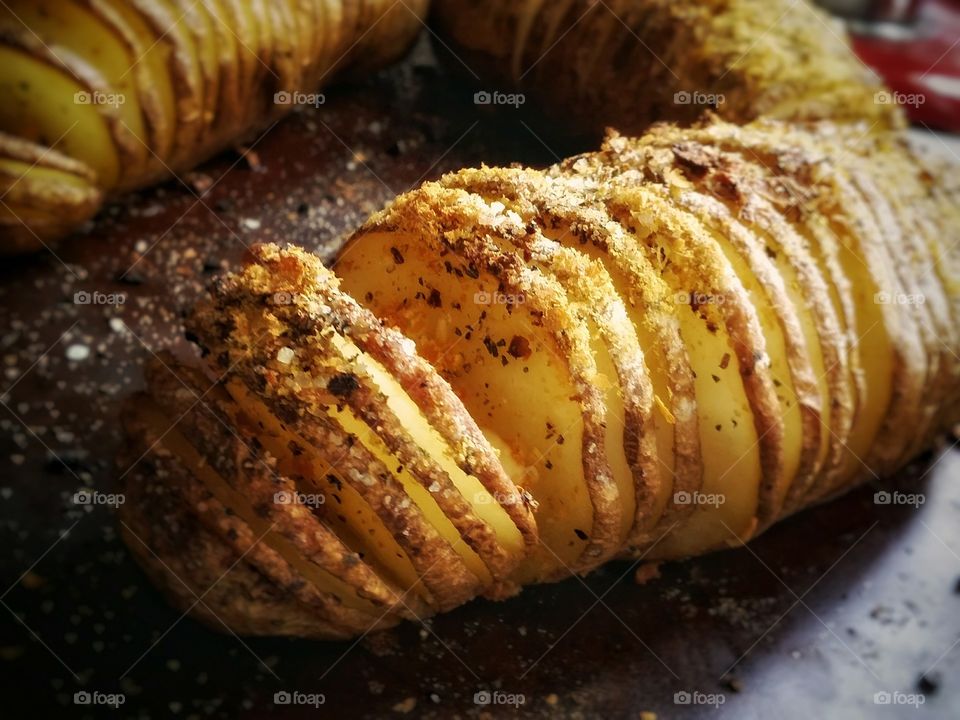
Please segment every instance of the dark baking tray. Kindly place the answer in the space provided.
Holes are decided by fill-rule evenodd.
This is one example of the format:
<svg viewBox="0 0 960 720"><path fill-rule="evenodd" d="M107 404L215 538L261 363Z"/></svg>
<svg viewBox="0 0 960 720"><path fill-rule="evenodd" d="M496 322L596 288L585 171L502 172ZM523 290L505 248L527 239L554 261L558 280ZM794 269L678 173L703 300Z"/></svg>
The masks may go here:
<svg viewBox="0 0 960 720"><path fill-rule="evenodd" d="M0 593L0 672L4 717L62 716L119 717L478 717L639 718L649 711L660 717L801 718L960 718L960 485L960 457L953 439L900 474L784 522L748 547L660 567L660 576L638 586L628 563L613 564L588 577L531 589L507 604L479 601L444 616L349 644L241 638L214 632L169 608L131 560L119 539L111 510L75 506L72 493L87 485L109 492L121 472L113 463L122 432L115 418L120 401L141 385L141 362L160 348L184 348L179 319L215 271L236 265L246 245L258 241L296 242L326 254L371 211L422 180L465 165L519 162L544 165L575 148L554 141L556 121L473 104L473 85L440 72L423 44L404 63L364 83L330 89L322 106L295 114L249 142L247 152L228 152L181 181L140 193L108 208L92 226L53 253L3 262L0 272L0 342L4 373L0 387ZM73 704L75 691L124 692L125 702L118 710ZM896 490L923 496L920 507L877 504L875 492ZM319 708L276 704L275 692L322 693ZM924 693L922 706L875 704L875 694ZM124 305L79 304L80 293L124 294ZM524 699L523 705L483 704L483 691L498 691L497 700ZM696 701L723 699L723 705L684 704L685 692Z"/></svg>

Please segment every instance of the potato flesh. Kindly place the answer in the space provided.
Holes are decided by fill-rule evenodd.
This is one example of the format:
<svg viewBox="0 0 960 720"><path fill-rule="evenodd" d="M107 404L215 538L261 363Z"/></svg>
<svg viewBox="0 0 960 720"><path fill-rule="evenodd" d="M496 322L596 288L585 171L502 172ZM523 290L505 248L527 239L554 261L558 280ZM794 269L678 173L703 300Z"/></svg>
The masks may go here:
<svg viewBox="0 0 960 720"><path fill-rule="evenodd" d="M74 103L75 94L88 91L64 72L13 48L0 45L0 93L5 100L0 106L0 125L5 131L43 145L56 145L56 149L64 154L82 161L95 171L99 185L110 187L115 183L119 173L119 159L107 122L94 105Z"/></svg>
<svg viewBox="0 0 960 720"><path fill-rule="evenodd" d="M114 108L115 113L138 139L145 136L140 105L132 77L127 70L135 60L112 33L87 10L72 2L61 0L21 0L12 2L2 11L4 24L11 23L15 27L22 22L61 59L68 64L71 57L78 56L95 66L109 84L105 91L121 94L125 100Z"/></svg>
<svg viewBox="0 0 960 720"><path fill-rule="evenodd" d="M376 568L381 576L391 580L404 590L426 598L430 598L409 558L370 506L344 478L340 477L335 467L336 458L325 458L303 438L284 427L254 395L238 380L229 380L225 386L239 409L257 423L257 437L271 455L277 459L279 468L284 475L303 478L332 501L327 509L335 508L328 516L341 539L346 545L363 556L366 562ZM305 453L296 457L291 451L292 446L303 448ZM243 420L234 415L234 423L243 426ZM335 484L329 480L331 476L338 479Z"/></svg>
<svg viewBox="0 0 960 720"><path fill-rule="evenodd" d="M493 528L499 544L511 553L518 554L524 552L524 541L519 530L504 510L499 499L493 497L475 476L467 474L454 460L451 449L392 375L379 363L367 354L363 353L348 338L334 334L330 340L338 345L342 355L355 358L361 362L385 397L388 404L417 445L426 452L447 474L461 495L469 502L477 516Z"/></svg>
<svg viewBox="0 0 960 720"><path fill-rule="evenodd" d="M775 310L756 276L742 256L731 247L729 242L718 233L714 233L713 238L745 288L752 304L756 310L766 345L766 350L771 362L771 374L777 389L777 398L785 428L784 437L784 473L787 478L795 479L801 460L804 438L804 430L800 408L787 355L786 341Z"/></svg>
<svg viewBox="0 0 960 720"><path fill-rule="evenodd" d="M849 477L863 468L888 409L892 395L893 363L893 352L882 307L875 302L876 284L863 258L845 243L840 243L840 262L851 284L857 316L857 327L860 333L854 342L853 349L865 376L865 397L861 397L842 461L839 477Z"/></svg>
<svg viewBox="0 0 960 720"><path fill-rule="evenodd" d="M513 576L518 582L532 581L559 567L574 567L586 544L582 537L591 531L593 514L581 457L583 416L564 361L524 314L522 303L510 314L503 303L476 304L477 293L494 300L500 290L484 275L474 279L466 276L448 279L441 258L426 258L413 249L419 238L371 233L356 240L338 262L337 269L345 290L389 324L395 325L417 343L418 352L436 367L453 388L490 442L500 453L514 483L530 492L540 505L535 514L542 546L525 559ZM496 334L490 341L504 340L504 351L515 336L528 339L530 354L521 362L502 363L483 342L487 327ZM374 268L389 268L395 265L389 248L396 248L404 258L403 264L384 274L373 272ZM418 294L425 299L434 288L441 294L441 307L413 300ZM418 285L421 277L428 286Z"/></svg>
<svg viewBox="0 0 960 720"><path fill-rule="evenodd" d="M661 481L656 491L656 498L651 511L652 522L659 518L672 501L674 482L675 454L674 450L676 415L670 410L679 399L675 397L663 352L651 351L661 345L655 329L650 326L650 315L642 300L636 297L626 268L613 257L589 242L575 246L588 257L603 264L611 278L615 289L623 300L637 335L639 345L643 351L655 396L654 420L658 458L661 468ZM560 241L574 236L568 229L561 226L561 230L553 235Z"/></svg>
<svg viewBox="0 0 960 720"><path fill-rule="evenodd" d="M345 406L341 408L332 408L328 414L350 435L357 437L361 444L365 447L392 472L403 488L406 494L440 535L459 555L469 570L488 586L491 581L489 571L481 559L462 539L457 529L440 508L430 492L400 462L390 451L375 430L359 419L351 409Z"/></svg>
<svg viewBox="0 0 960 720"><path fill-rule="evenodd" d="M158 41L158 37L139 14L124 0L93 0L97 6L103 6L106 12L113 12L128 30L139 42L134 46L133 51L138 59L137 64L144 67L143 77L150 77L149 89L139 88L141 92L156 93L156 107L159 112L159 117L151 130L149 144L154 153L161 158L167 158L174 141L174 134L177 122L176 113L176 104L169 71L170 51L165 43Z"/></svg>
<svg viewBox="0 0 960 720"><path fill-rule="evenodd" d="M753 411L745 389L740 363L721 313L722 304L736 301L731 297L705 297L703 302L688 302L694 294L712 295L709 289L717 286L717 279L707 276L704 262L718 262L721 269L723 260L709 236L684 238L677 249L679 238L670 237L670 226L658 227L654 218L658 212L672 212L653 194L628 186L618 192L616 202L630 208L632 220L636 225L634 252L645 253L650 263L670 286L681 333L693 372L703 468L703 483L692 514L651 551L650 557L676 557L746 541L755 529L761 479L760 444Z"/></svg>
<svg viewBox="0 0 960 720"><path fill-rule="evenodd" d="M651 558L684 556L747 539L753 530L761 476L757 434L750 405L743 388L739 362L732 350L726 329L719 328L713 334L691 308L685 307L680 310L681 333L687 348L694 373L701 447L704 463L702 497L715 496L724 500L716 505L700 504L688 519L651 552ZM677 283L677 292L690 292Z"/></svg>
<svg viewBox="0 0 960 720"><path fill-rule="evenodd" d="M567 282L558 274L540 264L535 264L537 269L557 280L567 294L568 301L573 303L572 309L583 317L589 332L591 349L597 368L597 377L602 386L608 417L605 435L605 447L609 466L618 491L621 508L620 517L620 542L626 541L636 521L636 492L632 470L628 461L624 441L626 407L622 388L606 337L595 319L591 317L589 311L577 311L577 305L590 306L590 298L579 296L573 283ZM501 238L493 237L502 252L516 254L517 247ZM587 261L586 256L571 248L563 248L564 252L580 254L582 261ZM545 237L550 237L549 232L545 229Z"/></svg>

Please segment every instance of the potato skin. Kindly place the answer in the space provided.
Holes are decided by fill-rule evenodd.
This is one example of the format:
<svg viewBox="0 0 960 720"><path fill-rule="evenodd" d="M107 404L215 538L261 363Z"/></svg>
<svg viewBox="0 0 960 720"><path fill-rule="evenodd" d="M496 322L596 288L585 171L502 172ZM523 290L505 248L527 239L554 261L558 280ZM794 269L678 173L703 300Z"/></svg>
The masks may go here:
<svg viewBox="0 0 960 720"><path fill-rule="evenodd" d="M23 80L32 67L47 66L94 100L68 106L70 114L103 124L106 130L95 139L82 134L83 124L69 123L58 147L72 144L91 166L103 158L113 158L93 180L85 198L60 198L63 186L53 181L35 189L28 204L38 212L18 212L19 204L0 219L0 256L33 251L64 236L94 214L105 199L184 172L293 110L296 96L312 92L341 75L369 72L403 55L416 36L426 12L427 0L396 3L386 0L274 0L252 3L225 0L197 3L192 0L42 0L43 27L24 27L17 19L35 0L13 0L0 13L0 47L22 53L22 61L7 61L0 74L3 87L29 87L31 104L0 121L0 134L38 126L36 119L51 118L62 112L63 98L39 83ZM128 73L115 55L105 61L87 41L85 27L69 25L67 17L78 17L116 40L115 46L137 61ZM15 158L0 141L0 162ZM122 97L120 105L96 99ZM55 58L48 47L48 41L56 47ZM122 88L112 82L121 76Z"/></svg>
<svg viewBox="0 0 960 720"><path fill-rule="evenodd" d="M373 354L446 437L462 467L479 475L526 540L521 558L501 552L469 498L452 495L439 501L443 517L406 505L388 522L427 589L424 612L441 612L480 593L500 600L521 585L592 571L612 556L677 559L743 543L790 514L902 466L960 419L960 250L948 242L959 233L957 169L922 157L894 135L859 152L839 152L860 129L827 123L799 126L766 120L741 128L713 118L693 128L659 127L639 139L611 135L600 150L568 159L546 170L483 168L457 172L403 195L357 230L334 266L340 279L301 249L257 246L243 272L220 279L188 321L216 373L244 383L292 429L324 451L352 443L333 424L333 408L349 407L430 487L455 494L432 450L395 416L390 394L365 368ZM399 590L388 569L343 567L345 537L317 535L309 549L352 587L388 610L380 619L331 603L331 591L297 583L294 568L267 549L248 559L265 577L244 592L263 598L245 608L225 604L223 616L240 632L338 638L408 618L393 598ZM203 484L161 443L147 458L180 478L176 509L158 518L137 511L140 495L158 491L155 479L132 472L127 520L157 542L157 556L183 550L184 528L192 534L198 555L173 561L200 583L251 534L238 512L226 532ZM532 404L570 407L572 400L586 439L578 459L593 490L576 496L573 482L561 489L577 503L556 503L558 481L522 485L526 472L511 415L489 411L495 403L533 418ZM611 392L641 394L642 422L624 417L621 444L635 478L633 527L620 526L628 506L611 481L607 404ZM485 338L504 336L523 313L540 318L539 329L493 364L508 380L471 372L483 357L485 341L449 360L445 335L465 329ZM360 433L365 465L353 465L352 479L378 509L404 502L404 489ZM581 539L602 546L597 554L582 551L562 567L535 547L536 533L571 532L586 513L605 534ZM778 420L779 387L769 373L776 359L828 433L799 421L790 434ZM562 350L543 373L562 388L552 397L533 382L511 382L510 367L539 344ZM437 528L449 520L486 563L490 579L472 576ZM507 310L457 306L486 282L522 299ZM141 547L131 546L152 577L184 606L188 600ZM655 433L659 417L677 427L637 452L628 450L636 432ZM763 325L746 286L767 287L773 321ZM879 326L868 347L859 350L849 331L866 319ZM155 378L147 385L172 414L176 388ZM814 269L842 243L846 256L819 277ZM689 497L716 493L725 501L691 508ZM900 248L909 246L913 257L895 270L887 266ZM136 449L149 446L149 433L130 421ZM604 376L595 370L606 353L621 370ZM904 240L911 217L923 223L918 238ZM830 376L821 387L810 382L814 364ZM660 355L671 379L647 371ZM596 282L597 295L578 285L573 272ZM817 232L822 222L844 234L841 241ZM329 341L332 336L354 338L356 351ZM772 327L782 328L790 342L771 343ZM804 313L829 319L799 328ZM583 393L570 398L564 372ZM935 344L921 323L932 323L940 334ZM886 233L876 230L880 218L894 218ZM538 415L527 440L540 440ZM787 464L788 445L800 460ZM255 423L244 430L256 441Z"/></svg>
<svg viewBox="0 0 960 720"><path fill-rule="evenodd" d="M515 89L527 94L548 117L563 117L565 126L596 140L608 126L626 134L638 134L658 120L689 124L712 109L731 122L744 123L763 117L799 121L826 119L875 121L879 127L897 127L903 122L898 108L874 100L881 86L849 49L841 26L805 0L610 0L602 4L584 0L434 0L430 20L445 45L483 79L487 90Z"/></svg>

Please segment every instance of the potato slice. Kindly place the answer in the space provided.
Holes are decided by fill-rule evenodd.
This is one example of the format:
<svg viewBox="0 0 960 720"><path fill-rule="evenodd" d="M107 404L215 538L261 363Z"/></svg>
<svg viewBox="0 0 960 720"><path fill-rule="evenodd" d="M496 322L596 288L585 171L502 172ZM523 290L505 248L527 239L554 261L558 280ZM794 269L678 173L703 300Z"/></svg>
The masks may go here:
<svg viewBox="0 0 960 720"><path fill-rule="evenodd" d="M895 361L882 311L875 312L876 283L858 251L857 227L867 227L873 221L855 196L845 208L838 208L834 189L822 189L831 173L824 155L810 146L802 136L794 137L785 126L760 124L742 131L724 124L716 124L706 130L707 140L743 153L744 158L758 169L770 170L768 191L761 185L756 192L773 201L804 239L823 276L830 279L831 301L843 321L849 340L850 379L855 383L857 397L856 416L848 434L842 433L845 422L842 386L832 377L830 432L842 448L842 457L831 459L830 468L810 489L808 495L821 496L831 487L841 484L853 473L864 471L862 459L867 459L890 402L890 384ZM821 346L828 372L841 366L842 360L832 361L828 354L841 347L840 343L822 341ZM823 333L823 321L828 315L818 311L815 315ZM796 503L810 502L806 496ZM855 225L847 218L858 218Z"/></svg>
<svg viewBox="0 0 960 720"><path fill-rule="evenodd" d="M4 158L0 158L0 195L4 204L11 208L30 209L47 213L51 219L68 226L79 225L92 217L99 208L102 197L100 191L91 183L92 171L87 177L61 170Z"/></svg>
<svg viewBox="0 0 960 720"><path fill-rule="evenodd" d="M219 147L231 132L240 120L241 72L243 65L240 56L241 28L232 26L231 5L230 0L201 0L200 8L206 16L211 34L215 37L218 95L215 103L216 113L210 128L209 144Z"/></svg>
<svg viewBox="0 0 960 720"><path fill-rule="evenodd" d="M69 72L86 89L87 100L107 118L121 162L122 174L119 180L122 185L126 176L143 174L149 154L149 145L134 74L127 72L134 60L117 36L92 13L77 2L44 0L17 0L0 9L0 26L8 43L15 38L18 45L35 57Z"/></svg>
<svg viewBox="0 0 960 720"><path fill-rule="evenodd" d="M960 328L960 253L956 252L955 228L960 226L960 183L954 166L949 159L939 157L926 148L906 137L902 140L895 149L903 152L906 165L902 170L910 175L925 193L927 206L937 231L929 241L929 250L934 262L936 275L942 288L948 304L954 328ZM950 428L954 422L952 408L960 406L960 370L951 361L952 377L946 399L942 401L938 425L941 432ZM960 340L954 333L948 348L952 354L960 354Z"/></svg>
<svg viewBox="0 0 960 720"><path fill-rule="evenodd" d="M693 131L679 144L669 131L651 133L641 144L615 140L628 147L625 167L643 165L647 175L671 188L675 201L696 214L712 227L715 241L730 260L742 282L753 289L753 304L763 310L759 316L767 339L786 430L786 475L794 477L782 501L792 508L813 483L821 466L830 458L837 462L842 452L842 440L851 425L854 408L840 326L824 280L802 239L764 198L768 189L759 182L753 166L692 139ZM821 408L832 408L835 429L822 420Z"/></svg>
<svg viewBox="0 0 960 720"><path fill-rule="evenodd" d="M293 479L304 492L321 494L332 499L328 521L345 544L356 552L383 577L402 588L407 595L422 599L427 604L432 603L431 595L421 581L408 553L395 539L376 511L344 476L343 471L330 464L343 456L344 448L332 448L327 452L321 452L316 446L316 440L307 439L281 423L257 397L238 380L228 380L224 386L233 401L221 404L223 412L230 417L232 424L248 443L259 442L276 459L281 473Z"/></svg>
<svg viewBox="0 0 960 720"><path fill-rule="evenodd" d="M615 179L603 188L612 215L637 237L639 247L672 286L683 337L687 346L695 381L701 448L705 460L702 492L707 501L700 503L690 518L650 553L657 558L681 556L745 541L780 510L784 487L793 479L784 474L784 429L769 368L770 362L756 315L733 269L706 234L704 228L657 193L629 181L621 185Z"/></svg>
<svg viewBox="0 0 960 720"><path fill-rule="evenodd" d="M282 558L251 534L249 527L229 515L216 500L198 493L195 481L171 454L161 449L133 467L124 486L125 502L118 510L121 535L130 551L152 581L176 608L201 620L214 630L261 635L284 635L325 639L349 638L355 633L319 618L303 588L308 583L293 575ZM132 456L124 462L128 467L142 455L145 440L138 438L144 434L133 421L130 428Z"/></svg>
<svg viewBox="0 0 960 720"><path fill-rule="evenodd" d="M549 215L542 209L546 194L554 192L546 177L535 171L506 169L495 172L486 169L461 171L444 177L440 182L444 186L479 192L487 200L490 216L507 213L493 222L499 232L489 235L506 252L520 251L528 266L550 275L563 287L573 310L589 328L593 353L601 376L608 377L605 402L614 421L607 424L607 444L612 472L620 493L621 516L620 543L638 543L662 516L664 506L661 502L661 462L669 468L668 460L658 458L654 392L643 354L627 309L603 263L562 244L571 224L577 221L575 214ZM662 438L668 453L672 454L670 431Z"/></svg>
<svg viewBox="0 0 960 720"><path fill-rule="evenodd" d="M702 453L705 459L703 490L708 499L726 498L719 506L697 508L693 518L656 550L656 554L691 554L701 547L743 541L778 513L785 490L794 479L785 472L784 431L759 322L739 280L702 225L674 205L668 195L644 184L636 172L620 174L616 154L609 141L602 152L570 159L549 172L559 176L565 174L582 183L579 192L601 194L614 217L635 236L636 252L642 252L670 285L674 305L681 299L690 303L676 309L694 373Z"/></svg>
<svg viewBox="0 0 960 720"><path fill-rule="evenodd" d="M254 3L243 0L220 0L223 8L218 24L226 24L236 40L235 53L232 63L236 69L237 94L233 104L221 106L233 108L228 112L233 116L221 118L224 133L236 134L248 121L249 111L259 76L265 71L257 49L260 45L260 29L254 10Z"/></svg>
<svg viewBox="0 0 960 720"><path fill-rule="evenodd" d="M297 499L300 490L292 480L277 473L275 458L256 451L229 423L236 410L221 410L232 402L223 387L209 382L199 371L179 365L173 357L164 354L148 363L146 370L147 385L154 404L167 418L176 418L175 428L195 449L218 476L217 488L209 488L215 495L231 500L226 505L240 517L255 516L257 524L270 523L272 533L280 536L275 548L285 556L293 556L292 566L306 568L301 575L323 577L322 586L335 595L342 606L378 616L395 612L412 619L427 609L412 598L405 607L399 588L390 585L337 537L328 524L332 509L324 503L301 504ZM323 571L319 575L310 565ZM268 545L275 539L270 535Z"/></svg>
<svg viewBox="0 0 960 720"><path fill-rule="evenodd" d="M490 241L472 235L470 228L488 225L483 202L464 193L429 185L404 197L358 232L341 252L335 266L347 292L416 342L420 352L444 376L515 474L513 480L527 489L538 503L537 521L542 545L514 576L518 582L559 577L586 564L592 566L616 550L619 522L616 486L610 474L604 442L606 415L586 328L571 315L563 290L552 281L527 269L520 258L500 253Z"/></svg>
<svg viewBox="0 0 960 720"><path fill-rule="evenodd" d="M844 479L863 472L865 465L877 472L889 472L899 466L907 439L901 428L912 425L910 418L919 418L927 359L915 320L899 306L877 302L878 293L896 291L901 288L873 216L856 189L844 176L844 154L839 150L830 154L825 145L815 144L809 135L794 131L784 126L770 126L765 132L768 144L783 143L781 169L799 187L806 189L804 212L818 215L826 221L843 271L849 279L857 315L856 324L859 334L855 341L865 380L862 397L840 470L813 489L814 496L821 496L844 484Z"/></svg>
<svg viewBox="0 0 960 720"><path fill-rule="evenodd" d="M937 418L944 393L952 386L953 348L958 346L957 338L959 330L952 320L948 296L938 277L934 254L940 232L935 224L936 212L930 202L928 189L919 181L917 169L903 153L885 140L868 140L853 146L857 150L845 164L852 182L874 214L891 258L897 258L891 265L898 270L904 294L889 298L892 302L902 305L914 315L926 345L929 360L922 412L923 418L913 443L905 450L904 462L928 445L937 429ZM887 196L879 188L889 186L899 188L897 193Z"/></svg>
<svg viewBox="0 0 960 720"><path fill-rule="evenodd" d="M148 168L138 182L165 176L167 171L160 159L168 157L173 144L176 123L175 104L169 70L169 47L158 41L139 13L121 0L82 0L90 11L109 31L124 48L129 59L123 70L134 83L142 112L145 131L144 140L153 153L147 159Z"/></svg>
<svg viewBox="0 0 960 720"><path fill-rule="evenodd" d="M214 21L201 2L197 0L170 0L171 6L175 9L178 25L182 24L189 29L195 51L202 84L202 93L201 126L197 141L197 153L215 146L217 141L215 122L221 112L218 103L220 95L221 69L221 56L219 44L219 35Z"/></svg>
<svg viewBox="0 0 960 720"><path fill-rule="evenodd" d="M174 172L183 167L191 167L197 148L197 142L201 132L204 113L204 81L199 52L186 19L176 0L130 0L130 4L143 19L154 35L155 42L164 44L169 50L169 76L173 84L177 123L173 150L166 163Z"/></svg>
<svg viewBox="0 0 960 720"><path fill-rule="evenodd" d="M98 211L102 201L101 193L94 183L96 174L87 166L55 151L0 132L0 225L8 242L0 246L0 252L16 252L43 247L54 241L70 229L87 221Z"/></svg>
<svg viewBox="0 0 960 720"><path fill-rule="evenodd" d="M327 415L330 423L340 426L383 466L397 469L385 471L402 490L397 502L416 508L440 534L435 547L414 547L423 555L454 550L485 587L503 579L525 552L524 535L501 505L523 502L518 494L496 499L470 470L464 471L466 459L483 451L466 435L452 448L440 430L435 430L402 386L380 362L360 350L351 338L334 329L351 325L343 302L319 261L302 253L279 257L276 247L256 250L260 264L252 265L214 298L228 305L237 316L238 327L263 336L256 344L239 330L222 338L204 322L217 319L213 310L199 312L196 319L199 336L214 356L244 357L230 372L254 388L264 384L276 395L263 400L294 431L307 423L295 418ZM302 295L304 301L267 307L256 299L280 293ZM479 464L486 479L495 463L488 447L490 458ZM494 488L512 489L503 476ZM374 332L375 322L367 318L368 333ZM250 297L234 308L236 297ZM422 377L425 364L416 369ZM361 312L353 305L353 317ZM275 328L265 333L258 328Z"/></svg>
<svg viewBox="0 0 960 720"><path fill-rule="evenodd" d="M362 632L371 626L387 627L396 623L400 618L383 611L360 599L352 588L307 558L290 538L298 538L292 531L278 528L277 518L297 505L276 503L270 499L260 505L261 511L269 512L279 508L269 519L260 517L243 492L250 492L251 486L244 484L241 492L232 488L215 461L222 453L211 449L204 455L193 445L203 438L187 439L177 420L172 420L148 399L141 397L137 408L129 407L125 420L130 429L138 459L143 457L156 466L156 476L142 476L132 473L124 489L126 493L135 492L135 484L154 485L158 479L178 490L191 514L195 514L208 531L217 534L222 545L232 548L291 598L308 609L320 628L311 634L334 637ZM258 460L246 463L241 472L256 473L264 469ZM291 492L292 484L279 482L280 492ZM328 537L324 542L329 552L337 552ZM155 547L147 546L163 560L167 560ZM303 537L299 537L301 546L310 542Z"/></svg>
<svg viewBox="0 0 960 720"><path fill-rule="evenodd" d="M461 185L515 207L524 215L537 216L535 222L555 240L603 265L633 324L641 348L656 348L656 352L647 353L645 359L653 388L655 442L660 477L646 523L637 526L630 544L639 549L658 539L694 509L692 504L674 502L699 490L703 480L702 459L699 450L699 433L692 373L686 349L680 338L673 291L653 271L644 254L636 248L634 239L609 217L605 207L591 202L596 188L578 186L563 177L543 177L535 171L519 171L520 177L513 182L514 171L464 171L442 178L445 185Z"/></svg>
<svg viewBox="0 0 960 720"><path fill-rule="evenodd" d="M0 126L7 133L41 145L52 146L61 153L85 164L95 172L98 185L102 187L113 187L119 176L119 157L108 118L101 113L97 105L75 103L75 97L90 91L62 69L9 44L0 44L0 92L6 100L0 107Z"/></svg>

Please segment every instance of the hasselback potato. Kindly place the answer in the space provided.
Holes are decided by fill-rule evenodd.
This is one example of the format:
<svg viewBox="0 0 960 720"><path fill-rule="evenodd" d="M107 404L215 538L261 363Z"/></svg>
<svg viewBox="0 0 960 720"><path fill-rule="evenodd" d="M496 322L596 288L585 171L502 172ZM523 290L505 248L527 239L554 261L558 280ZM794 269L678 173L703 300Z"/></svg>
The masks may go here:
<svg viewBox="0 0 960 720"><path fill-rule="evenodd" d="M301 104L320 104L324 99L314 91L341 73L375 67L398 57L417 36L427 0L399 3L382 0L47 0L11 0L0 7L0 162L0 254L34 251L93 216L103 198L182 173Z"/></svg>
<svg viewBox="0 0 960 720"><path fill-rule="evenodd" d="M345 637L451 608L479 595L502 599L529 583L558 580L616 558L675 559L744 543L779 519L904 464L960 418L960 202L957 172L923 156L898 135L864 136L865 127L824 123L800 127L769 120L740 127L712 119L688 130L661 125L639 139L611 135L601 148L546 169L490 168L463 170L404 194L366 223L344 246L331 271L301 249L257 245L243 271L221 278L187 320L189 335L203 351L198 369L165 357L150 366L147 391L127 406L131 463L122 511L131 550L178 605L237 632ZM219 576L217 592L194 600Z"/></svg>
<svg viewBox="0 0 960 720"><path fill-rule="evenodd" d="M600 137L607 126L638 135L656 121L690 123L712 108L727 120L741 124L762 117L790 120L866 120L879 128L898 126L903 120L891 94L849 48L843 25L806 0L558 0L433 0L430 20L441 40L440 49L449 49L470 71L488 94L520 90L544 110L547 118L563 118L562 128Z"/></svg>

